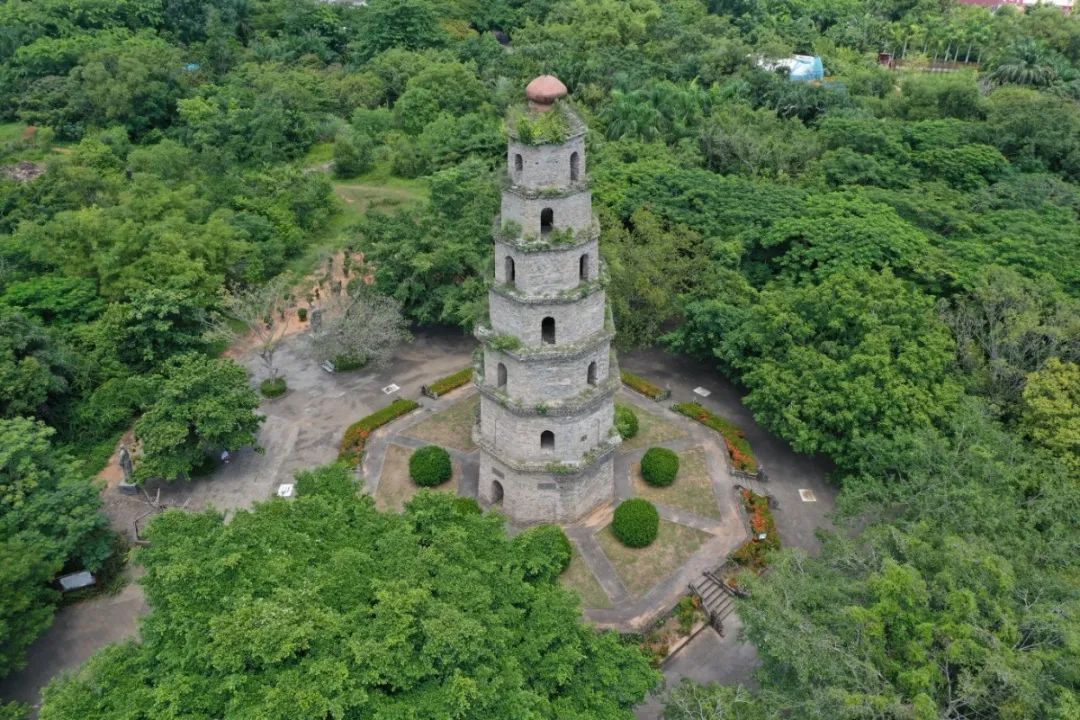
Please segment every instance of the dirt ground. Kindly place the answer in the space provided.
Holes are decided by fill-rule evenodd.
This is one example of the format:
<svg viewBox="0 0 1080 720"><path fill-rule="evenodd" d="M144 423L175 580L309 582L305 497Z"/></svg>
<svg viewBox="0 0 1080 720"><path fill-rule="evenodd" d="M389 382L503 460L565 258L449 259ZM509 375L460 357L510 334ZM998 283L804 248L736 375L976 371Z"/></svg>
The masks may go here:
<svg viewBox="0 0 1080 720"><path fill-rule="evenodd" d="M640 595L685 563L710 536L705 532L661 519L657 536L652 544L644 548L628 548L615 537L609 526L596 534L597 539L628 590L635 596Z"/></svg>
<svg viewBox="0 0 1080 720"><path fill-rule="evenodd" d="M376 507L384 511L390 510L400 512L408 501L422 489L413 482L409 473L409 461L414 449L391 443L387 450L377 491L374 496ZM461 475L461 470L458 462L452 461L453 473L449 481L430 489L434 491L455 492Z"/></svg>

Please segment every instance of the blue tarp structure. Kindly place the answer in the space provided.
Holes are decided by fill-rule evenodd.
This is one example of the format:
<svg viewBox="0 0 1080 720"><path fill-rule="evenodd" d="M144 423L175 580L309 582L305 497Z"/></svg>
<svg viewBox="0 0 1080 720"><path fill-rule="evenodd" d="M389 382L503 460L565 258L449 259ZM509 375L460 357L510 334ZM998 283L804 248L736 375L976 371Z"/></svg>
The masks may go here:
<svg viewBox="0 0 1080 720"><path fill-rule="evenodd" d="M790 68L789 76L791 80L804 81L821 80L824 76L824 71L822 62L820 57L816 56L800 55L796 55L791 58L793 62Z"/></svg>
<svg viewBox="0 0 1080 720"><path fill-rule="evenodd" d="M787 70L789 78L794 81L816 81L824 79L824 68L820 57L807 55L794 55L787 58L772 60L758 58L757 65L762 68L771 71Z"/></svg>

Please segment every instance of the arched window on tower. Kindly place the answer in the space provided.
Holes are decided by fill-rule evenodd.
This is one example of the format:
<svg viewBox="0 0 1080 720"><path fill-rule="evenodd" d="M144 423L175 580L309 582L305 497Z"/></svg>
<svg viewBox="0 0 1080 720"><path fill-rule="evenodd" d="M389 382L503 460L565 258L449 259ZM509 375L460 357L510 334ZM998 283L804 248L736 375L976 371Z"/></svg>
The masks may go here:
<svg viewBox="0 0 1080 720"><path fill-rule="evenodd" d="M518 153L514 155L514 169L517 176L520 176L523 170L523 160L522 155Z"/></svg>
<svg viewBox="0 0 1080 720"><path fill-rule="evenodd" d="M577 182L579 179L580 170L579 169L580 161L578 152L574 151L570 157L570 178L571 182Z"/></svg>
<svg viewBox="0 0 1080 720"><path fill-rule="evenodd" d="M501 389L505 388L507 384L507 367L502 363L498 363L497 368L497 387Z"/></svg>
<svg viewBox="0 0 1080 720"><path fill-rule="evenodd" d="M594 386L597 384L597 364L594 360L588 365L587 372L587 384Z"/></svg>
<svg viewBox="0 0 1080 720"><path fill-rule="evenodd" d="M553 210L550 208L545 208L541 210L540 222L541 228L540 226L541 233L546 233L551 231L553 227Z"/></svg>
<svg viewBox="0 0 1080 720"><path fill-rule="evenodd" d="M590 271L589 254L583 254L579 260L579 277L581 281L588 281L589 279Z"/></svg>
<svg viewBox="0 0 1080 720"><path fill-rule="evenodd" d="M555 344L555 319L552 317L546 317L542 320L541 329L541 339L544 344Z"/></svg>
<svg viewBox="0 0 1080 720"><path fill-rule="evenodd" d="M546 430L541 433L540 440L540 448L546 450L554 450L555 442L554 434L551 430Z"/></svg>
<svg viewBox="0 0 1080 720"><path fill-rule="evenodd" d="M516 280L515 265L513 258L508 255L505 257L504 266L504 279L506 284L514 285Z"/></svg>

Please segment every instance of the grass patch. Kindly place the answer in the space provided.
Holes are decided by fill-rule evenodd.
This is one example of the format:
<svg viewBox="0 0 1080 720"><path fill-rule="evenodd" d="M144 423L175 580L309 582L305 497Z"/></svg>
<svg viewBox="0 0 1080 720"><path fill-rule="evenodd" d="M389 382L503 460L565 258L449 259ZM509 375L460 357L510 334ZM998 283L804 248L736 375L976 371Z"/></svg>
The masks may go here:
<svg viewBox="0 0 1080 720"><path fill-rule="evenodd" d="M302 161L305 166L318 165L333 161L334 142L323 142L317 143L311 146Z"/></svg>
<svg viewBox="0 0 1080 720"><path fill-rule="evenodd" d="M575 548L569 565L559 578L559 582L566 588L577 592L584 608L606 609L612 606L610 600L583 559Z"/></svg>
<svg viewBox="0 0 1080 720"><path fill-rule="evenodd" d="M11 122L9 123L0 123L0 143L6 143L21 140L28 124L20 122Z"/></svg>
<svg viewBox="0 0 1080 720"><path fill-rule="evenodd" d="M641 474L639 464L634 464L630 471L634 484L634 494L657 504L687 510L701 516L718 519L722 517L708 472L706 456L703 448L696 447L689 450L679 452L680 466L675 482L668 487L654 487L645 482Z"/></svg>
<svg viewBox="0 0 1080 720"><path fill-rule="evenodd" d="M309 274L326 254L344 249L351 239L348 230L371 209L387 212L415 207L428 199L429 193L426 181L419 179L406 179L392 175L390 162L378 164L369 172L345 181L333 181L333 188L337 209L325 226L309 238L304 251L289 262L286 268L300 277ZM315 145L309 153L316 157L327 151L320 146L327 145L331 156L322 161L314 160L306 164L316 165L332 160L332 143Z"/></svg>
<svg viewBox="0 0 1080 720"><path fill-rule="evenodd" d="M658 416L643 410L636 405L631 406L638 419L638 432L632 439L624 441L620 446L621 450L627 451L660 444L666 442L686 437L686 433L676 425Z"/></svg>
<svg viewBox="0 0 1080 720"><path fill-rule="evenodd" d="M479 403L479 394L475 394L452 405L448 408L426 419L422 422L405 431L408 436L434 444L466 452L472 451L476 447L472 439L472 429L475 422L475 413Z"/></svg>
<svg viewBox="0 0 1080 720"><path fill-rule="evenodd" d="M376 507L384 511L402 511L406 503L422 489L411 480L409 469L409 459L413 453L412 449L391 443L388 445L377 489L374 495ZM439 492L455 492L460 471L455 462L450 480L436 487L428 489Z"/></svg>
<svg viewBox="0 0 1080 720"><path fill-rule="evenodd" d="M637 549L625 547L613 533L610 525L597 533L596 537L604 552L615 568L628 591L636 597L642 594L683 565L710 537L707 533L661 519L657 538L647 547Z"/></svg>

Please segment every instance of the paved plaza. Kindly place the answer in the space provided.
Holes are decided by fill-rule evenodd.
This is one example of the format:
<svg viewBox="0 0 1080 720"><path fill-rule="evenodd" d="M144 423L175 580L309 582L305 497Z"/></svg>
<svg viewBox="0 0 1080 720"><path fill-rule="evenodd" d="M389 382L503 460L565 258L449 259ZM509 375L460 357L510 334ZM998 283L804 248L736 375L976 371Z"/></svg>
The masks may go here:
<svg viewBox="0 0 1080 720"><path fill-rule="evenodd" d="M753 488L777 499L776 518L784 544L814 551L818 546L815 529L829 525L827 514L833 507L837 490L826 482L827 463L797 454L783 441L758 426L740 402L740 392L703 364L657 351L623 354L621 365L672 391L672 399L660 405L624 389L617 400L681 426L682 437L655 443L677 450L704 447L717 510L707 515L658 504L663 521L701 533L703 542L688 560L643 593L633 594L605 554L597 534L610 522L610 505L566 528L576 548L607 597L608 607L587 609L586 616L600 627L642 629L686 592L688 582L703 571L717 566L747 535L736 504L722 448L715 433L668 410L672 402L695 401L741 425L769 475L767 486ZM192 510L212 507L230 514L273 496L281 483L290 482L296 471L333 461L345 426L400 397L419 399L423 408L375 433L364 467L368 491L377 490L384 450L391 444L411 450L428 441L410 435L425 421L467 400L475 391L466 387L436 401L420 397L420 387L469 365L475 341L457 329L420 331L385 368L337 374L326 373L305 352L303 335L291 337L279 352L280 368L290 384L287 394L264 402L260 410L267 418L259 434L260 450L242 449L209 477L186 483L151 485L146 489L165 506L182 506ZM0 698L36 702L41 688L56 674L76 668L100 647L136 635L138 618L148 611L140 585L131 583L116 596L95 598L60 610L52 627L30 647L28 667L0 683ZM758 660L752 646L739 640L737 616L728 618L723 638L710 629L698 635L663 666L668 684L687 677L702 681L750 681ZM132 520L152 509L141 496L123 496L113 486L102 493L116 529L128 531ZM476 450L448 447L456 467L459 494L476 495ZM620 449L616 459L616 494L621 500L635 494L631 472L646 447ZM639 709L639 718L658 717L658 700L653 698ZM255 358L243 360L260 381L261 367ZM816 501L804 503L799 490L810 490ZM707 388L708 398L694 393L695 388ZM390 385L399 386L394 393L383 392Z"/></svg>

